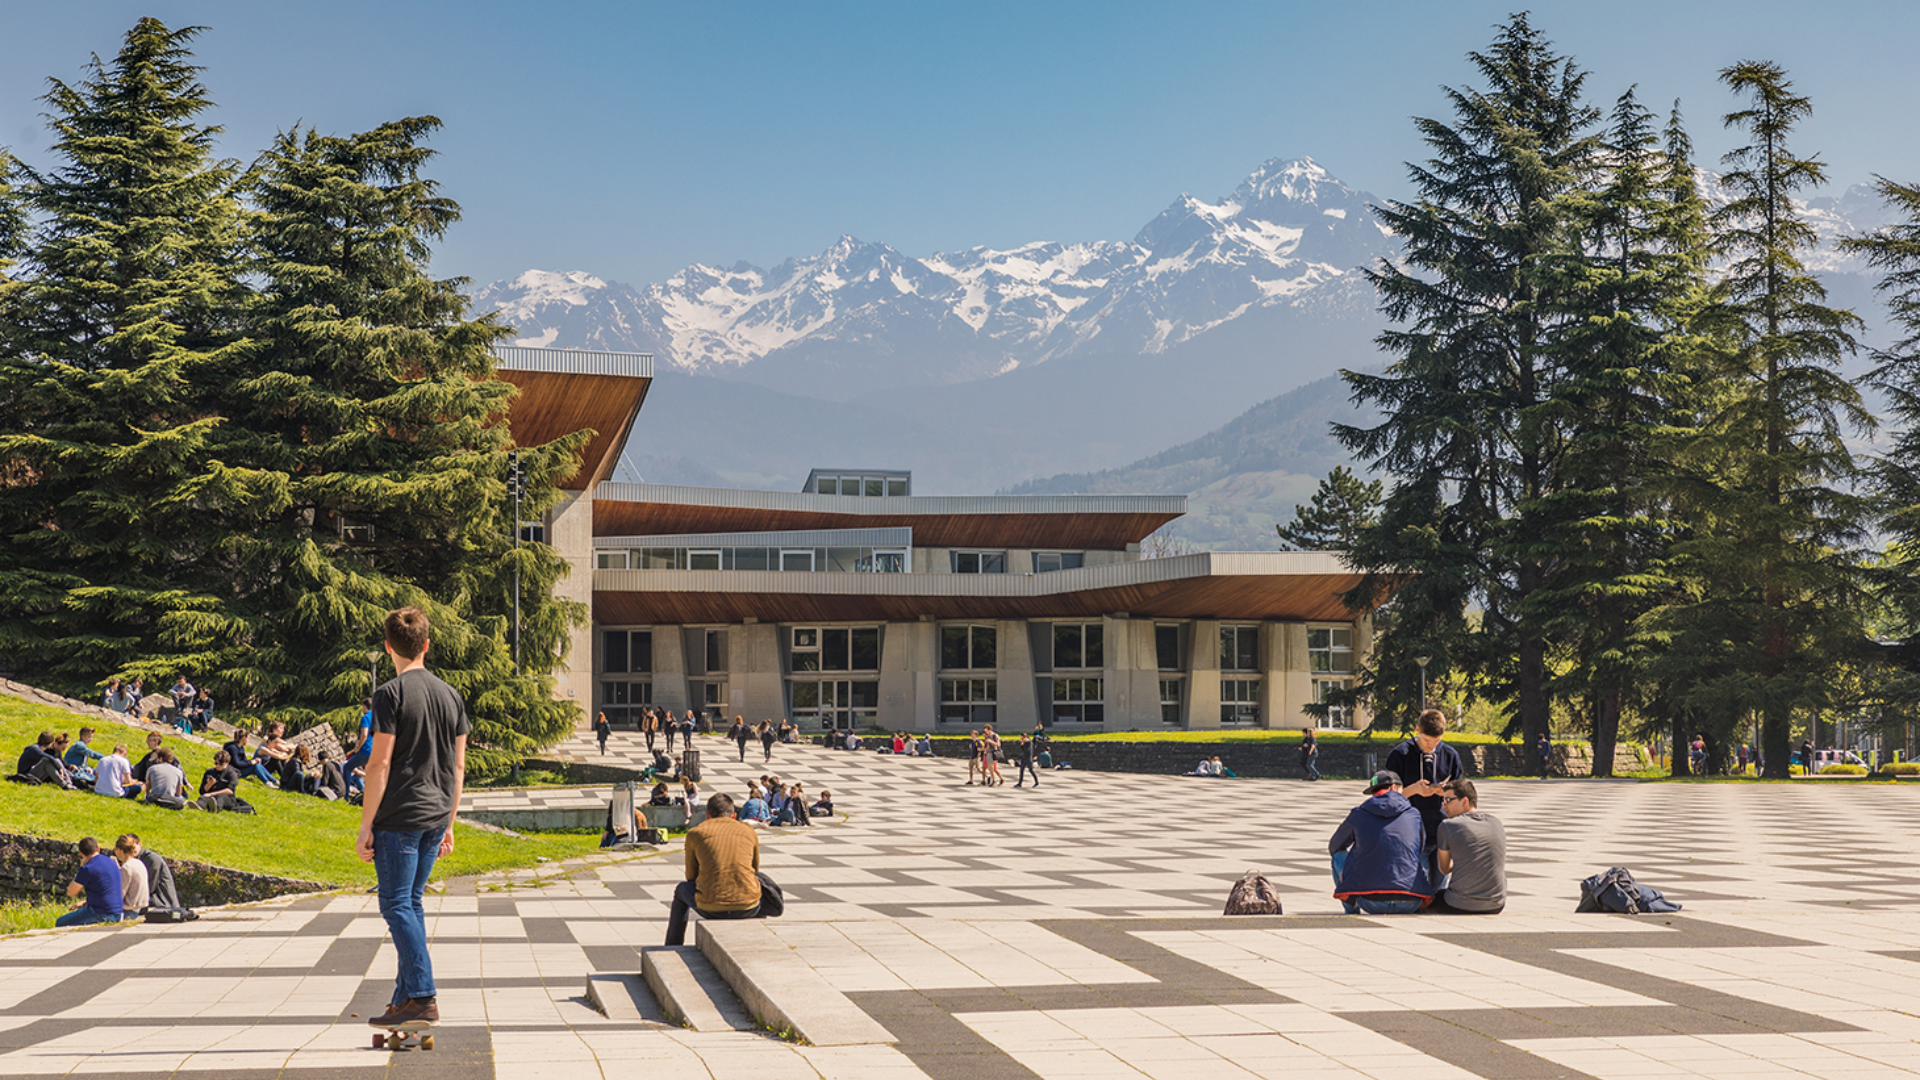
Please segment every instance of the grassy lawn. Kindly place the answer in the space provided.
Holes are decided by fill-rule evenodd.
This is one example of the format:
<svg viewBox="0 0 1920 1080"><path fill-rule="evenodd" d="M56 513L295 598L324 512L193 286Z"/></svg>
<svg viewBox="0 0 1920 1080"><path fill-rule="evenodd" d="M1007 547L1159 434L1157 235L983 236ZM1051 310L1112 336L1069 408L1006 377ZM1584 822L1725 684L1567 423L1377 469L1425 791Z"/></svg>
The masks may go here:
<svg viewBox="0 0 1920 1080"><path fill-rule="evenodd" d="M286 794L247 780L239 793L258 809L255 815L175 811L73 791L0 782L0 830L72 840L91 835L107 843L126 831L140 835L144 844L171 859L186 859L230 868L348 887L369 888L375 881L373 868L354 855L360 808L311 796ZM463 825L457 829L455 851L436 865L435 878L467 875L577 856L597 849L598 834L541 834L517 838ZM78 733L80 718L61 710L0 696L0 752L6 755L3 767L10 773L22 748L45 729ZM144 731L117 725L101 726L92 746L104 754L115 743L125 743L134 762L145 752ZM165 743L182 759L190 786L197 786L201 772L210 766L214 749L171 737ZM0 928L7 928L8 915L0 914Z"/></svg>

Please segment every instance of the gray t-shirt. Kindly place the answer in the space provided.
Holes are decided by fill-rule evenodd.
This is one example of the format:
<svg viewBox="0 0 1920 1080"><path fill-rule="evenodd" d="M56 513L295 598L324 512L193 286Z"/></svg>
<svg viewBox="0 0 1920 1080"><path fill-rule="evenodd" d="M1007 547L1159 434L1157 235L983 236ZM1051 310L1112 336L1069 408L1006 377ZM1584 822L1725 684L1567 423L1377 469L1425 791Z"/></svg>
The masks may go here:
<svg viewBox="0 0 1920 1080"><path fill-rule="evenodd" d="M1451 877L1444 894L1446 904L1464 911L1488 912L1504 907L1506 840L1502 823L1492 814L1476 810L1443 820L1438 829L1437 848L1451 855Z"/></svg>
<svg viewBox="0 0 1920 1080"><path fill-rule="evenodd" d="M178 766L160 762L154 762L148 767L146 799L149 803L182 799L185 782L185 775Z"/></svg>

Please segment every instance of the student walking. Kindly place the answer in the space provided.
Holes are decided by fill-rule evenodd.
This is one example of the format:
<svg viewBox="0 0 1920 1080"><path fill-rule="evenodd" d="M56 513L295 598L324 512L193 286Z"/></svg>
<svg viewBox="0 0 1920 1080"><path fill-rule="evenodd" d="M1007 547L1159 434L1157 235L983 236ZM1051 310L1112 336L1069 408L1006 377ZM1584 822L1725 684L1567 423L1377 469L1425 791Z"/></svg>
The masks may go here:
<svg viewBox="0 0 1920 1080"><path fill-rule="evenodd" d="M760 738L763 748L763 763L771 761L771 749L775 739L773 725L771 720L763 720L760 726Z"/></svg>
<svg viewBox="0 0 1920 1080"><path fill-rule="evenodd" d="M1039 786L1039 779L1034 767L1036 749L1034 741L1023 733L1019 739L1016 749L1018 765L1016 788L1024 787L1026 778L1031 775L1035 787Z"/></svg>
<svg viewBox="0 0 1920 1080"><path fill-rule="evenodd" d="M374 728L356 854L375 866L380 910L392 936L397 956L396 986L386 1014L369 1019L371 1027L391 1029L408 1022L438 1023L437 995L427 943L423 898L436 859L454 851L452 825L462 794L469 721L460 694L425 668L431 632L427 614L411 605L388 613L385 623L385 649L395 665L396 677L379 687L374 696Z"/></svg>
<svg viewBox="0 0 1920 1080"><path fill-rule="evenodd" d="M1311 728L1302 728L1303 741L1299 752L1300 763L1304 779L1308 781L1316 781L1322 778L1317 769L1318 746L1315 731Z"/></svg>
<svg viewBox="0 0 1920 1080"><path fill-rule="evenodd" d="M664 716L661 722L661 726L664 730L665 749L668 754L672 754L677 733L679 729L676 720L669 711Z"/></svg>
<svg viewBox="0 0 1920 1080"><path fill-rule="evenodd" d="M649 708L642 711L641 727L647 751L651 753L654 749L657 723L653 709Z"/></svg>
<svg viewBox="0 0 1920 1080"><path fill-rule="evenodd" d="M610 723L603 710L598 715L594 726L594 730L597 740L600 755L604 756L611 731Z"/></svg>

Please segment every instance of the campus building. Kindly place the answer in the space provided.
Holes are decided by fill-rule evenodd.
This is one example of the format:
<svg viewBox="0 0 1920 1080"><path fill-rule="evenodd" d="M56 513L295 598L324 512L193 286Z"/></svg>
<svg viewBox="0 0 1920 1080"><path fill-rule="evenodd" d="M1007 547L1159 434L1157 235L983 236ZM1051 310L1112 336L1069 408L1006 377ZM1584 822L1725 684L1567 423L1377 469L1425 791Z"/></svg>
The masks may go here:
<svg viewBox="0 0 1920 1080"><path fill-rule="evenodd" d="M1205 553L1143 559L1141 542L1187 510L1180 495L927 496L913 494L910 472L878 468L814 468L801 491L747 491L614 482L609 477L651 380L650 356L502 348L499 374L522 388L511 418L515 437L528 445L586 426L597 432L580 474L566 481L567 497L545 521L526 523L526 534L554 545L574 568L561 590L592 605L592 624L574 636L557 691L620 725L634 722L644 706L706 713L718 719L791 717L806 731L861 729L952 731L991 722L1007 731L1041 723L1066 731L1298 727L1316 723L1303 709L1351 680L1371 644L1371 619L1348 612L1338 598L1358 580L1335 555L1320 553ZM1322 727L1365 727L1366 716L1335 714Z"/></svg>

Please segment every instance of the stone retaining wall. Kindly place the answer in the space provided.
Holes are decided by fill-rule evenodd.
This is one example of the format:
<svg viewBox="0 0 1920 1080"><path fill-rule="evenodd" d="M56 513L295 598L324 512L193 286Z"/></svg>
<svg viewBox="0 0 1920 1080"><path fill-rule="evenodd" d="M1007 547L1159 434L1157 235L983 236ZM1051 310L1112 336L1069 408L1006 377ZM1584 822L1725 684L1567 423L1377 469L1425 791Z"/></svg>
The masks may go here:
<svg viewBox="0 0 1920 1080"><path fill-rule="evenodd" d="M1299 779L1298 742L1153 742L1081 741L1053 740L1051 750L1055 764L1069 763L1077 770L1169 775L1192 772L1202 758L1220 757L1225 765L1240 776ZM1370 743L1322 741L1317 766L1324 776L1361 777L1383 766L1387 755L1401 739L1383 738ZM1531 775L1538 774L1537 757L1518 744L1456 745L1468 777ZM1554 776L1591 776L1590 747L1585 743L1554 746ZM1644 748L1621 744L1615 755L1615 773L1647 768ZM968 753L966 741L934 739L932 744L938 756L962 758Z"/></svg>
<svg viewBox="0 0 1920 1080"><path fill-rule="evenodd" d="M0 832L0 898L35 900L62 899L79 863L76 840L70 841ZM192 861L167 858L183 901L187 906L200 907L268 899L279 896L328 890L332 886L234 870ZM107 848L116 837L95 837Z"/></svg>

